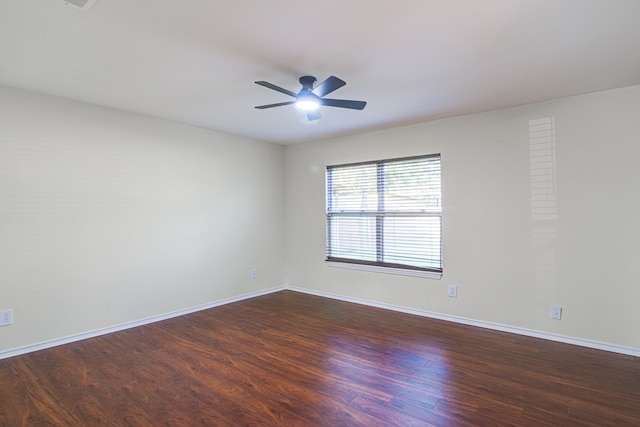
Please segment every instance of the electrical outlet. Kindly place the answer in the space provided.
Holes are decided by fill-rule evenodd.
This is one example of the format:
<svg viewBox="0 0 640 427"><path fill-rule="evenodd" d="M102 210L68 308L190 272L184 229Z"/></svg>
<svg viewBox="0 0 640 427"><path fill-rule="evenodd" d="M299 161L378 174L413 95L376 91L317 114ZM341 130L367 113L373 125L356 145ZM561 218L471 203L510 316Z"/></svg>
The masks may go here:
<svg viewBox="0 0 640 427"><path fill-rule="evenodd" d="M253 268L251 271L251 279L256 279L257 277L257 268Z"/></svg>
<svg viewBox="0 0 640 427"><path fill-rule="evenodd" d="M562 308L563 307L554 305L554 306L551 307L551 318L555 320L561 320L562 314Z"/></svg>
<svg viewBox="0 0 640 427"><path fill-rule="evenodd" d="M453 298L457 298L457 285L450 284L449 286L448 284L448 296Z"/></svg>
<svg viewBox="0 0 640 427"><path fill-rule="evenodd" d="M7 326L13 324L13 310L2 310L4 311L0 311L0 326Z"/></svg>

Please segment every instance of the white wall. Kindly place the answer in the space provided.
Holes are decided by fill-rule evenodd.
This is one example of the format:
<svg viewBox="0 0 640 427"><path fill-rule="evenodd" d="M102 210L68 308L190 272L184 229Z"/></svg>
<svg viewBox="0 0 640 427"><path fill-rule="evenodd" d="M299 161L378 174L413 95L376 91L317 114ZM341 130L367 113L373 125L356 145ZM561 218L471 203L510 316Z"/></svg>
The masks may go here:
<svg viewBox="0 0 640 427"><path fill-rule="evenodd" d="M346 137L286 147L287 284L309 290L538 331L640 349L640 283L638 269L640 254L640 200L638 188L640 181L640 87L632 87ZM327 267L324 262L325 216L324 172L326 165L434 153L442 153L444 261L444 276L436 280ZM555 161L546 166L531 154L540 141L530 130L530 120L555 117L555 138L541 145L555 152ZM531 190L540 179L554 186L552 191L541 198ZM563 306L563 320L550 320L551 304ZM458 299L447 298L446 284L458 284ZM552 209L541 216L538 210L546 205Z"/></svg>
<svg viewBox="0 0 640 427"><path fill-rule="evenodd" d="M282 285L284 281L284 147L10 88L0 86L0 309L14 309L14 325L0 328L0 351L125 323ZM251 268L258 267L257 280L250 279Z"/></svg>

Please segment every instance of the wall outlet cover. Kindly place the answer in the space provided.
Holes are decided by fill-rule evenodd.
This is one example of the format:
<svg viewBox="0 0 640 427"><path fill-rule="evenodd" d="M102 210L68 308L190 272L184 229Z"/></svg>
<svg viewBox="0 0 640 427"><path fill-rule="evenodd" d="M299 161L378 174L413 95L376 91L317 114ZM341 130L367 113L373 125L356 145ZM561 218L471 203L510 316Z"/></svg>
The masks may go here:
<svg viewBox="0 0 640 427"><path fill-rule="evenodd" d="M0 326L7 326L13 324L13 310L2 310L4 311L0 311Z"/></svg>
<svg viewBox="0 0 640 427"><path fill-rule="evenodd" d="M448 296L453 298L457 298L457 285L450 284L449 286L448 284Z"/></svg>

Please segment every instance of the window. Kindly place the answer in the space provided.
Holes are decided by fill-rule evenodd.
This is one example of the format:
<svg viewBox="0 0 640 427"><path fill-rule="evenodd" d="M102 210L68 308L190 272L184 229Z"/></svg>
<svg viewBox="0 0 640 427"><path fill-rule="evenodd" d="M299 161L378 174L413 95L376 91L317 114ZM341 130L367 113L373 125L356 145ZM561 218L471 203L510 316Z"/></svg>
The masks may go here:
<svg viewBox="0 0 640 427"><path fill-rule="evenodd" d="M341 165L327 167L326 176L327 202L326 231L326 260L330 265L439 278L442 272L442 228L440 154L425 156Z"/></svg>

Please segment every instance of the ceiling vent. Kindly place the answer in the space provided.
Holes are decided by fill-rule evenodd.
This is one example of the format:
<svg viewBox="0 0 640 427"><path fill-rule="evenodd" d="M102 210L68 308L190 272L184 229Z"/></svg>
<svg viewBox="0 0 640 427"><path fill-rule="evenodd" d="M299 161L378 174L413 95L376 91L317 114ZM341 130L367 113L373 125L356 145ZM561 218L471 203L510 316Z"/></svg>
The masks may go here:
<svg viewBox="0 0 640 427"><path fill-rule="evenodd" d="M95 4L99 0L61 0L68 6L70 6L81 10L85 12L88 12Z"/></svg>

